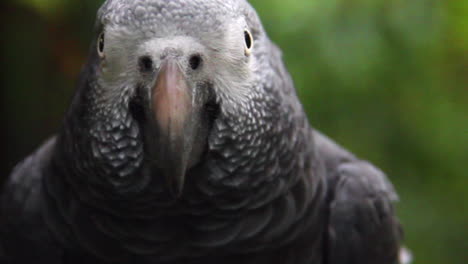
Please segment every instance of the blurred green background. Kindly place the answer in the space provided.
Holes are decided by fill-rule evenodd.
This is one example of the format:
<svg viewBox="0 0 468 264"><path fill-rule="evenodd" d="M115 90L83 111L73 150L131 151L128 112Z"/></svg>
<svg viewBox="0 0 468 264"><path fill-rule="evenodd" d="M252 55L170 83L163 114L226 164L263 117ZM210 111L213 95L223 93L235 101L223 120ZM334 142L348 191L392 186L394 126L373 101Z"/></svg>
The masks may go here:
<svg viewBox="0 0 468 264"><path fill-rule="evenodd" d="M399 192L401 201L398 205L398 212L406 231L406 242L415 255L415 264L468 264L468 152L468 1L464 0L298 0L294 1L274 0L251 1L258 11L271 38L283 49L285 61L293 77L312 124L358 155L371 161L386 171ZM1 40L1 124L6 124L2 129L1 167L0 181L4 180L16 162L30 152L57 129L72 94L78 73L84 61L92 35L95 13L103 0L28 0L4 1L0 4Z"/></svg>

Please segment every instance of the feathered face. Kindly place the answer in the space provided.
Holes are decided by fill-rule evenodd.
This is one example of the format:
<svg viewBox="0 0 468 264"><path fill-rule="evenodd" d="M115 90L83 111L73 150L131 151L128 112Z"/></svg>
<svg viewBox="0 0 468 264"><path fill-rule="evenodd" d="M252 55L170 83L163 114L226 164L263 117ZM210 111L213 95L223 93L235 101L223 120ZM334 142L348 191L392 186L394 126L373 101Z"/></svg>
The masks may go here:
<svg viewBox="0 0 468 264"><path fill-rule="evenodd" d="M124 108L124 112L128 110L139 125L145 147L145 160L152 160L164 173L172 190L177 194L181 192L186 171L197 164L207 147L211 129L219 114L234 113L248 105L252 97L253 89L259 78L256 74L260 58L256 55L261 49L265 37L259 21L253 9L243 0L213 0L209 1L197 0L190 1L176 0L169 1L161 0L108 0L99 11L98 16L96 40L93 50L93 56L98 65L94 65L94 91L93 100L100 106L95 110L115 117L105 117L109 123L125 115L117 114L115 108ZM95 151L102 154L102 146L97 146Z"/></svg>

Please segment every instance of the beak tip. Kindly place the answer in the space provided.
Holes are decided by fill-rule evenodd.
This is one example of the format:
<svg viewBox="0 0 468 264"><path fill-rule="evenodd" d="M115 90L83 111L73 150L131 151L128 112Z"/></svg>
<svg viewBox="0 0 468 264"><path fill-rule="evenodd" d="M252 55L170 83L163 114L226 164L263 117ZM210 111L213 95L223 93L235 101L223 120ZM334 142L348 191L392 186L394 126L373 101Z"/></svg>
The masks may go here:
<svg viewBox="0 0 468 264"><path fill-rule="evenodd" d="M182 196L184 188L185 174L185 170L183 169L184 170L174 171L166 171L166 174L167 186L171 195L175 198L179 198Z"/></svg>

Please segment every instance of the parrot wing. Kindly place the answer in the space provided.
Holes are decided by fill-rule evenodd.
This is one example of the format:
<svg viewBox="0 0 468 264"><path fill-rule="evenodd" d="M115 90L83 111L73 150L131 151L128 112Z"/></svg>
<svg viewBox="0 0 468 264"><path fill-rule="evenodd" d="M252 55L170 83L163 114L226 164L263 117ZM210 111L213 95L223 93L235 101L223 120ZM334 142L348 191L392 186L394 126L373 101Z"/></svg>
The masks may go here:
<svg viewBox="0 0 468 264"><path fill-rule="evenodd" d="M398 197L392 185L381 171L368 162L360 160L328 139L317 131L315 138L318 151L324 160L328 174L329 189L328 193L329 209L326 253L329 264L395 264L399 263L400 246L402 239L402 230L394 211L393 202L397 201Z"/></svg>

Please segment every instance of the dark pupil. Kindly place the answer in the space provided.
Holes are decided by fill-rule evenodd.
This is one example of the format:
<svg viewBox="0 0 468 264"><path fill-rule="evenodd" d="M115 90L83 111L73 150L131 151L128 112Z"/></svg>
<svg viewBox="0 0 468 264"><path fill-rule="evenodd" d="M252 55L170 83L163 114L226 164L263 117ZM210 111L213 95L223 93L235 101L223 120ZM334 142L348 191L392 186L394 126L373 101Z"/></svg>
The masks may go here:
<svg viewBox="0 0 468 264"><path fill-rule="evenodd" d="M244 31L244 35L247 48L250 49L252 45L252 41L251 36L249 33L250 32Z"/></svg>
<svg viewBox="0 0 468 264"><path fill-rule="evenodd" d="M100 36L98 46L99 44L99 51L102 52L104 51L104 34L101 34Z"/></svg>

